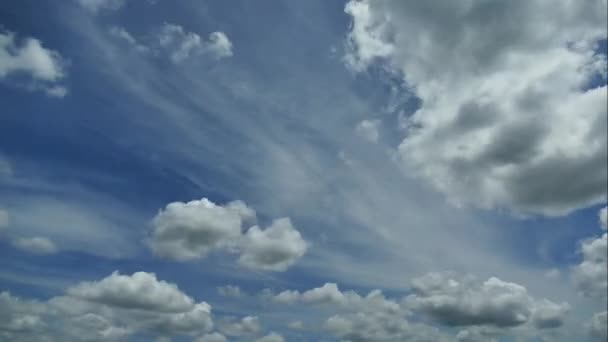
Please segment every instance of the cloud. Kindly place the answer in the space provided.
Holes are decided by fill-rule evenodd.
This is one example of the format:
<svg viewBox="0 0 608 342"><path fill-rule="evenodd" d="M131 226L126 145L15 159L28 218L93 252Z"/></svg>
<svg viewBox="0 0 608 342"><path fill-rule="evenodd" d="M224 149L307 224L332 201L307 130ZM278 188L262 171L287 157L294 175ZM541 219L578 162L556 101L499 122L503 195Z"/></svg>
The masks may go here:
<svg viewBox="0 0 608 342"><path fill-rule="evenodd" d="M430 273L412 281L412 289L414 293L406 298L407 305L412 309L425 313L439 322L448 326L479 326L486 325L500 327L513 327L526 324L532 317L537 327L547 328L560 326L563 322L563 316L568 310L567 304L556 304L547 300L537 301L529 295L525 287L514 283L506 282L494 277L480 283L470 276L459 277L448 273Z"/></svg>
<svg viewBox="0 0 608 342"><path fill-rule="evenodd" d="M221 296L227 297L238 298L244 295L241 290L239 286L231 285L224 285L226 286L221 286L217 288L218 292Z"/></svg>
<svg viewBox="0 0 608 342"><path fill-rule="evenodd" d="M298 320L299 321L293 321L288 323L287 326L289 329L296 330L303 330L304 328L304 324L303 322Z"/></svg>
<svg viewBox="0 0 608 342"><path fill-rule="evenodd" d="M240 201L231 202L223 206L214 204L206 198L185 203L181 202L174 202L169 204L157 214L153 221L154 228L150 242L151 247L156 255L179 261L204 258L208 253L214 250L231 250L240 253L238 262L245 267L253 269L269 271L284 271L291 266L304 255L308 247L301 235L288 218L277 219L267 228L262 230L257 226L250 227L244 235L241 230L243 223L255 220L255 211Z"/></svg>
<svg viewBox="0 0 608 342"><path fill-rule="evenodd" d="M230 336L235 336L254 335L260 332L262 328L259 322L259 318L256 316L245 316L240 321L220 323L218 329L224 334Z"/></svg>
<svg viewBox="0 0 608 342"><path fill-rule="evenodd" d="M593 315L592 319L588 325L589 333L599 341L606 341L608 338L608 314L607 310L602 312L599 312Z"/></svg>
<svg viewBox="0 0 608 342"><path fill-rule="evenodd" d="M284 342L285 340L282 336L274 332L272 332L267 335L262 337L255 340L255 342Z"/></svg>
<svg viewBox="0 0 608 342"><path fill-rule="evenodd" d="M117 10L124 6L126 0L76 0L80 5L91 13L96 14L102 10Z"/></svg>
<svg viewBox="0 0 608 342"><path fill-rule="evenodd" d="M58 52L44 48L41 41L37 39L29 37L24 39L20 42L17 41L15 33L9 31L5 32L0 32L0 79L24 88L32 90L44 90L49 96L58 97L63 97L68 93L66 88L58 84L66 77L65 68L66 63ZM25 75L28 79L24 81L19 78L20 75Z"/></svg>
<svg viewBox="0 0 608 342"><path fill-rule="evenodd" d="M232 44L226 35L222 32L214 32L210 33L208 41L204 41L197 33L191 32L187 32L182 26L168 23L165 23L161 28L158 37L160 47L167 51L172 62L179 63L191 57L203 55L207 55L219 59L232 56Z"/></svg>
<svg viewBox="0 0 608 342"><path fill-rule="evenodd" d="M157 279L155 273L137 272L130 276L121 274L114 272L109 276L99 281L93 282L84 282L68 289L67 293L71 296L93 302L124 308L131 309L150 310L162 312L183 312L191 309L195 306L193 299L181 292L176 285Z"/></svg>
<svg viewBox="0 0 608 342"><path fill-rule="evenodd" d="M227 342L228 340L222 334L215 332L213 333L204 335L195 340L197 342Z"/></svg>
<svg viewBox="0 0 608 342"><path fill-rule="evenodd" d="M258 226L254 226L249 229L244 236L241 245L242 252L238 262L248 268L275 271L284 271L291 266L307 252L308 245L299 232L292 224L289 218L275 219L268 228L261 230Z"/></svg>
<svg viewBox="0 0 608 342"><path fill-rule="evenodd" d="M8 211L1 209L0 210L0 230L4 229L4 228L8 227L8 226L10 222Z"/></svg>
<svg viewBox="0 0 608 342"><path fill-rule="evenodd" d="M18 248L33 254L52 254L57 252L57 249L55 245L50 239L43 237L28 237L30 238L20 237L22 238L17 238L12 241L13 245Z"/></svg>
<svg viewBox="0 0 608 342"><path fill-rule="evenodd" d="M349 1L345 9L353 21L348 41L351 49L344 60L358 72L378 62L400 78L423 103L407 121L407 132L396 153L403 163L457 204L470 204L485 208L507 208L516 212L563 215L577 209L605 201L607 181L606 85L586 90L592 79L606 76L606 56L595 53L596 42L606 37L606 1L551 3L539 0L520 2L461 2L373 1Z"/></svg>
<svg viewBox="0 0 608 342"><path fill-rule="evenodd" d="M367 140L371 142L378 142L380 135L379 129L381 122L380 120L363 120L356 125L355 131L358 135Z"/></svg>
<svg viewBox="0 0 608 342"><path fill-rule="evenodd" d="M152 250L159 256L175 260L190 260L205 257L210 251L232 245L241 237L241 226L244 220L249 220L255 217L255 212L240 201L231 202L224 206L217 205L204 198L185 203L181 202L174 202L167 205L165 209L160 211L153 220L154 229L151 241Z"/></svg>
<svg viewBox="0 0 608 342"><path fill-rule="evenodd" d="M608 258L607 235L605 232L600 238L589 240L582 244L581 249L583 260L580 264L575 267L573 271L573 278L578 289L581 294L587 297L605 299L608 291Z"/></svg>
<svg viewBox="0 0 608 342"><path fill-rule="evenodd" d="M603 230L607 230L608 228L608 207L603 207L599 212L599 218L601 226L601 227Z"/></svg>
<svg viewBox="0 0 608 342"><path fill-rule="evenodd" d="M15 297L7 292L0 293L0 339L20 341L48 339L53 340L106 341L124 340L132 335L140 333L156 336L169 337L179 335L200 336L209 332L212 328L211 306L204 302L194 304L191 300L183 300L189 296L180 292L174 284L157 280L152 273L138 272L130 276L121 276L115 273L97 282L82 282L68 289L66 295L54 297L46 301L26 300ZM156 294L160 298L153 298Z"/></svg>

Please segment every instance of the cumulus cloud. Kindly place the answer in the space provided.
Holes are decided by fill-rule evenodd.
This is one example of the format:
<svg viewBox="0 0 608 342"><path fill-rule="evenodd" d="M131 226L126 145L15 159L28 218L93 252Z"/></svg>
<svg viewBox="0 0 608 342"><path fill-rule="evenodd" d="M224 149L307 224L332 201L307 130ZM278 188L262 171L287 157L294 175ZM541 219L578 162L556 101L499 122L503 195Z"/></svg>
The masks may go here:
<svg viewBox="0 0 608 342"><path fill-rule="evenodd" d="M122 275L115 271L109 276L99 281L91 282L84 282L68 289L67 293L74 297L98 303L130 309L150 310L164 312L183 312L191 309L195 306L193 299L181 292L176 285L157 279L155 273L137 272L132 275Z"/></svg>
<svg viewBox="0 0 608 342"><path fill-rule="evenodd" d="M224 334L230 336L239 336L254 335L260 332L262 328L260 324L258 316L247 316L238 321L230 321L220 323L218 329Z"/></svg>
<svg viewBox="0 0 608 342"><path fill-rule="evenodd" d="M258 226L252 226L243 234L241 228L245 222L251 222L255 220L255 211L240 201L230 202L223 206L215 204L207 199L184 202L174 202L169 204L157 214L153 221L154 228L150 242L151 247L155 254L174 260L190 260L204 257L213 250L229 250L240 253L238 262L246 268L269 271L284 271L292 265L305 254L308 245L299 232L292 224L289 218L276 219L269 227L263 230Z"/></svg>
<svg viewBox="0 0 608 342"><path fill-rule="evenodd" d="M205 336L212 328L211 306L204 302L194 304L188 296L179 291L175 285L159 280L151 273L139 272L129 276L121 276L115 273L97 282L82 282L68 289L65 295L51 298L47 301L25 300L13 296L6 292L0 293L0 339L14 341L47 340L112 341L124 340L133 334L142 333L154 336L163 336L168 337L180 335Z"/></svg>
<svg viewBox="0 0 608 342"><path fill-rule="evenodd" d="M190 260L203 257L213 250L233 245L241 236L241 226L244 220L249 220L255 216L255 212L240 201L231 202L224 206L217 205L207 199L184 202L174 202L167 205L165 209L160 211L153 220L154 229L151 241L152 250L159 256L175 260Z"/></svg>
<svg viewBox="0 0 608 342"><path fill-rule="evenodd" d="M55 245L50 239L43 237L31 237L27 238L22 236L21 238L17 238L12 241L13 245L18 248L33 254L51 254L57 252L57 249Z"/></svg>
<svg viewBox="0 0 608 342"><path fill-rule="evenodd" d="M413 294L407 297L406 302L410 308L425 313L439 322L448 326L475 326L486 325L500 327L511 327L523 325L532 318L537 327L547 328L559 327L563 322L563 316L568 310L567 304L556 304L546 300L538 301L530 296L525 287L514 283L506 282L494 277L480 283L471 276L458 277L449 273L430 273L412 281Z"/></svg>
<svg viewBox="0 0 608 342"><path fill-rule="evenodd" d="M80 5L91 13L95 14L103 10L117 10L124 6L126 0L76 0Z"/></svg>
<svg viewBox="0 0 608 342"><path fill-rule="evenodd" d="M241 245L242 252L238 262L248 268L275 271L284 271L292 265L307 252L308 245L299 232L292 224L289 218L282 218L274 221L268 228L261 230L258 226L254 226L249 229L244 236Z"/></svg>
<svg viewBox="0 0 608 342"><path fill-rule="evenodd" d="M573 275L576 286L582 295L594 298L606 298L608 287L608 259L607 234L605 233L599 238L590 240L583 242L581 249L583 261L574 268Z"/></svg>
<svg viewBox="0 0 608 342"><path fill-rule="evenodd" d="M371 142L378 142L380 135L379 130L381 122L380 120L363 120L356 125L355 131L359 136Z"/></svg>
<svg viewBox="0 0 608 342"><path fill-rule="evenodd" d="M255 340L255 342L284 342L285 340L282 336L274 332L272 332L267 335L262 337Z"/></svg>
<svg viewBox="0 0 608 342"><path fill-rule="evenodd" d="M64 97L67 93L67 89L59 84L65 77L65 61L58 52L43 47L41 41L37 39L29 37L18 41L14 32L0 32L0 79L24 88L32 90L44 90L49 96L58 97ZM27 77L26 81L20 80L22 75Z"/></svg>
<svg viewBox="0 0 608 342"><path fill-rule="evenodd" d="M486 208L495 207L508 208L516 212L562 215L576 209L605 201L607 181L606 85L587 90L592 79L606 76L606 57L595 52L596 42L606 37L606 1L552 3L540 0L511 2L495 1L474 2L416 1L352 1L345 8L354 21L349 36L350 53L346 56L346 63L356 70L363 70L371 64L379 62L400 77L422 102L421 106L407 121L407 133L398 150L398 156L405 164L458 204L471 204Z"/></svg>
<svg viewBox="0 0 608 342"><path fill-rule="evenodd" d="M188 32L181 26L169 23L165 23L161 28L158 36L159 46L167 51L172 62L179 63L191 57L197 56L206 55L219 59L232 56L232 44L226 35L222 32L214 32L210 33L207 41L203 40L197 33L192 32Z"/></svg>
<svg viewBox="0 0 608 342"><path fill-rule="evenodd" d="M598 341L606 341L608 338L608 311L604 311L594 314L588 326L589 331L592 336L598 339Z"/></svg>

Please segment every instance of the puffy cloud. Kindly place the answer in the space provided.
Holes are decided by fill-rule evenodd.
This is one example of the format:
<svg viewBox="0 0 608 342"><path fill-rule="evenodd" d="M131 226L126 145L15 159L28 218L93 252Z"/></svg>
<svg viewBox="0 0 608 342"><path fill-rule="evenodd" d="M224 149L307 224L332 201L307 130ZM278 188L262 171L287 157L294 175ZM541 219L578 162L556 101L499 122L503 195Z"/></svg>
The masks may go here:
<svg viewBox="0 0 608 342"><path fill-rule="evenodd" d="M228 341L225 336L219 333L215 332L214 333L208 334L207 334L196 339L196 342L226 342Z"/></svg>
<svg viewBox="0 0 608 342"><path fill-rule="evenodd" d="M285 340L282 336L274 332L272 332L267 335L262 337L255 340L255 342L284 342Z"/></svg>
<svg viewBox="0 0 608 342"><path fill-rule="evenodd" d="M355 131L358 135L367 140L371 142L378 142L380 134L379 129L381 124L380 120L363 120L356 125Z"/></svg>
<svg viewBox="0 0 608 342"><path fill-rule="evenodd" d="M130 309L150 310L164 312L176 312L181 313L189 310L194 307L194 303L193 299L181 292L176 285L157 279L155 273L137 272L130 276L121 274L114 272L109 276L99 281L91 282L83 282L68 289L67 293L72 296L85 300L118 307Z"/></svg>
<svg viewBox="0 0 608 342"><path fill-rule="evenodd" d="M241 230L243 223L255 220L255 212L241 201L230 202L224 206L214 204L206 198L185 203L175 202L169 204L157 214L153 221L154 228L150 242L151 247L155 254L174 260L190 260L204 257L213 250L227 249L241 253L237 262L248 268L269 271L284 271L292 265L305 254L308 245L299 232L292 224L289 218L276 219L268 228L262 230L257 226L251 226L244 235Z"/></svg>
<svg viewBox="0 0 608 342"><path fill-rule="evenodd" d="M262 328L259 322L259 318L256 316L245 316L240 321L232 322L230 321L219 324L218 329L224 334L230 336L235 336L254 335L260 332Z"/></svg>
<svg viewBox="0 0 608 342"><path fill-rule="evenodd" d="M599 212L599 218L601 226L602 229L607 230L608 228L608 207L603 207Z"/></svg>
<svg viewBox="0 0 608 342"><path fill-rule="evenodd" d="M6 292L0 294L0 340L22 341L43 340L113 341L124 340L131 335L141 333L154 336L172 337L178 335L201 336L209 332L212 328L211 306L203 301L195 304L183 299L189 297L178 291L176 285L157 280L151 273L139 272L130 277L113 275L96 282L82 282L68 289L66 295L51 298L46 302L16 298ZM156 294L161 299L153 299Z"/></svg>
<svg viewBox="0 0 608 342"><path fill-rule="evenodd" d="M261 230L258 226L254 226L249 229L244 236L241 245L242 252L238 262L248 268L275 271L284 271L292 265L306 253L308 245L299 232L292 224L289 218L282 218L274 221L268 228Z"/></svg>
<svg viewBox="0 0 608 342"><path fill-rule="evenodd" d="M80 5L87 10L94 14L95 14L102 10L117 10L121 8L125 4L125 0L77 0Z"/></svg>
<svg viewBox="0 0 608 342"><path fill-rule="evenodd" d="M151 242L152 249L159 256L177 260L189 260L203 257L212 250L228 246L235 243L241 237L241 226L244 220L248 220L255 216L255 212L240 201L231 202L224 206L217 205L204 198L185 203L181 202L174 202L167 205L165 209L160 211L153 220L154 229Z"/></svg>
<svg viewBox="0 0 608 342"><path fill-rule="evenodd" d="M606 341L608 338L608 314L607 310L602 312L599 312L593 315L592 319L588 326L591 335L596 338L600 341Z"/></svg>
<svg viewBox="0 0 608 342"><path fill-rule="evenodd" d="M523 325L532 318L537 327L547 328L561 326L564 315L568 309L567 304L556 304L547 300L537 301L528 294L526 288L518 284L506 282L494 277L480 283L470 276L462 277L456 277L448 273L430 273L412 281L413 294L407 297L406 301L408 306L415 310L424 312L439 322L449 326L468 326L487 325L499 327L510 327Z"/></svg>
<svg viewBox="0 0 608 342"><path fill-rule="evenodd" d="M67 94L67 89L57 84L65 77L65 62L58 52L44 48L41 41L37 39L29 37L18 43L14 32L0 32L0 80L4 80L11 81L10 77L20 75L27 75L30 80L23 84L22 81L16 81L18 86L33 90L43 89L49 96L62 97Z"/></svg>
<svg viewBox="0 0 608 342"><path fill-rule="evenodd" d="M605 232L602 237L583 242L581 250L583 257L583 261L573 269L573 277L577 287L584 296L596 298L606 298L608 287L608 258L607 235Z"/></svg>
<svg viewBox="0 0 608 342"><path fill-rule="evenodd" d="M13 245L18 248L33 254L51 254L57 252L57 248L53 242L47 238L43 237L35 237L25 238L17 238L12 241Z"/></svg>
<svg viewBox="0 0 608 342"><path fill-rule="evenodd" d="M214 32L210 33L208 41L204 41L197 33L185 31L183 27L173 24L165 23L161 28L158 37L160 47L168 51L171 61L175 63L179 63L193 56L207 55L218 59L232 56L232 44L226 35L221 32Z"/></svg>
<svg viewBox="0 0 608 342"><path fill-rule="evenodd" d="M345 10L354 19L348 42L352 48L345 61L356 70L361 70L378 61L400 76L421 100L421 106L407 121L407 133L398 150L399 157L405 164L458 204L471 204L483 207L507 207L517 212L561 215L605 200L607 183L606 85L587 90L592 79L606 76L605 56L595 52L596 42L606 36L606 0L554 3L540 0L511 2L495 1L472 2L418 1L353 1L348 2Z"/></svg>

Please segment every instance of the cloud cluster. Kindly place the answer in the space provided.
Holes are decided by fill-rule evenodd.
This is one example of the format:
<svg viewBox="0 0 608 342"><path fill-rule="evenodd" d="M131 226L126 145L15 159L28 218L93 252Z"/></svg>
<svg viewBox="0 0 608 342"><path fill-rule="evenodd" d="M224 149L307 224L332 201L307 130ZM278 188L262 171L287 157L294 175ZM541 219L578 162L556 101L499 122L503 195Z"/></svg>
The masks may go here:
<svg viewBox="0 0 608 342"><path fill-rule="evenodd" d="M174 202L167 205L165 209L160 211L153 220L154 227L150 241L150 246L156 255L175 260L189 260L203 258L210 252L214 250L234 250L240 252L239 263L247 268L272 271L284 271L304 255L308 247L301 235L288 218L277 219L267 228L263 230L256 226L252 226L243 235L242 228L244 224L255 220L255 211L240 201L230 202L223 206L215 204L207 199L184 202Z"/></svg>
<svg viewBox="0 0 608 342"><path fill-rule="evenodd" d="M508 208L516 212L561 215L606 200L607 174L606 85L597 86L597 77L606 78L606 56L595 52L597 40L606 39L607 1L569 2L553 3L540 0L508 2L499 1L461 2L429 1L425 2L393 0L377 2L353 0L345 8L353 21L348 41L351 50L346 57L346 64L359 71L378 61L400 77L421 101L421 106L407 120L405 137L398 149L398 155L404 164L458 204L471 204L486 208Z"/></svg>
<svg viewBox="0 0 608 342"><path fill-rule="evenodd" d="M159 42L159 46L169 52L169 57L173 63L177 63L181 62L193 56L207 55L218 59L232 56L232 44L226 35L222 32L214 32L210 33L207 41L204 41L197 33L191 32L187 32L182 26L166 23L161 28L158 36Z"/></svg>
<svg viewBox="0 0 608 342"><path fill-rule="evenodd" d="M529 295L525 287L514 283L506 282L494 277L483 282L479 282L471 276L458 276L448 273L430 273L411 282L414 293L406 298L407 306L426 314L442 324L449 326L481 326L486 325L504 328L518 326L531 322L538 328L555 328L561 326L569 307L567 303L557 304L547 300L536 300Z"/></svg>
<svg viewBox="0 0 608 342"><path fill-rule="evenodd" d="M0 317L3 325L0 330L0 337L11 341L44 340L60 340L105 341L122 340L137 333L145 333L160 336L186 335L191 336L200 336L210 331L213 327L210 305L205 302L196 303L173 284L158 280L153 273L138 272L130 276L114 273L98 282L83 282L68 289L65 295L51 298L46 302L19 299L6 292L0 293Z"/></svg>
<svg viewBox="0 0 608 342"><path fill-rule="evenodd" d="M54 97L64 97L67 93L67 89L60 84L66 75L65 68L66 63L58 52L43 47L41 41L35 38L28 37L19 42L14 32L4 32L0 31L0 79L24 88L32 90L42 90L48 95Z"/></svg>
<svg viewBox="0 0 608 342"><path fill-rule="evenodd" d="M608 297L608 234L605 233L600 237L583 241L581 246L582 262L573 269L573 277L576 285L580 293L587 297L601 299L606 301ZM602 229L606 230L606 207L599 210L600 224Z"/></svg>

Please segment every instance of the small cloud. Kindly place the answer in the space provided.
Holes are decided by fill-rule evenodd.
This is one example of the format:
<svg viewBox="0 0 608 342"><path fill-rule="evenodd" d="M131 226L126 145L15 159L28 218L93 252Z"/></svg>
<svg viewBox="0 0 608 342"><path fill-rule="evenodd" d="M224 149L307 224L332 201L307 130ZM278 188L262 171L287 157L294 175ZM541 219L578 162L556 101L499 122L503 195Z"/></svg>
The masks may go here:
<svg viewBox="0 0 608 342"><path fill-rule="evenodd" d="M226 35L222 32L212 32L207 41L203 40L197 33L191 32L187 32L182 26L173 24L165 23L161 28L158 38L158 45L167 52L171 61L176 64L192 57L206 55L219 59L232 56L232 44Z"/></svg>
<svg viewBox="0 0 608 342"><path fill-rule="evenodd" d="M356 126L355 131L359 136L369 141L369 142L377 143L380 136L379 130L381 122L380 120L363 120Z"/></svg>
<svg viewBox="0 0 608 342"><path fill-rule="evenodd" d="M12 241L13 245L18 248L33 254L52 254L57 252L57 248L53 242L47 238L41 237L33 237L29 238L18 238Z"/></svg>

